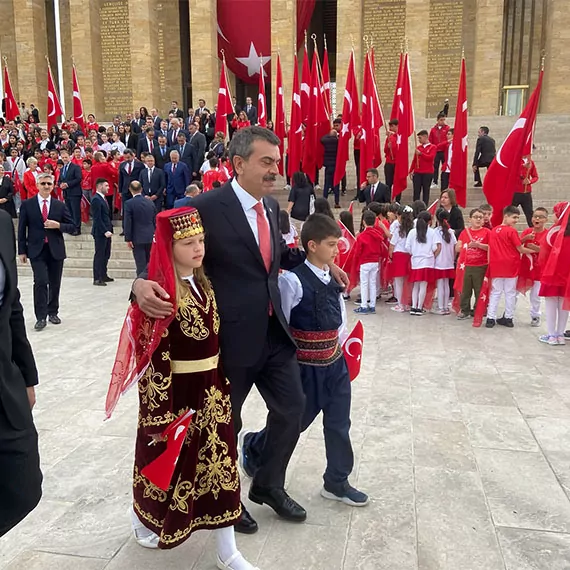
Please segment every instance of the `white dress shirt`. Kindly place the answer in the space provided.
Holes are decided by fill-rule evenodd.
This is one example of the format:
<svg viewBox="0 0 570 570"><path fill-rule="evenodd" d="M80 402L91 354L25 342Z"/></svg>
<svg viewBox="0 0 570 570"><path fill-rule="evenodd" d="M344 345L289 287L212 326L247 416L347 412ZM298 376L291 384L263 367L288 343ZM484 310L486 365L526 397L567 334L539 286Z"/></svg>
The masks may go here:
<svg viewBox="0 0 570 570"><path fill-rule="evenodd" d="M48 212L48 217L51 203L51 196L49 196L46 199L42 198L40 194L38 192L37 197L40 209L40 213L42 211L44 200L46 200L47 204L46 204Z"/></svg>
<svg viewBox="0 0 570 570"><path fill-rule="evenodd" d="M296 274L289 271L285 271L279 275L278 283L281 296L281 305L285 318L289 324L291 312L301 301L303 296L303 290L301 282ZM346 308L341 294L339 294L339 301L341 312L342 321L338 330L339 334L339 343L342 345L348 336ZM328 267L322 269L312 264L306 259L305 263L317 277L322 282L328 285L332 278Z"/></svg>
<svg viewBox="0 0 570 570"><path fill-rule="evenodd" d="M264 203L258 200L241 187L234 177L231 182L231 185L244 211L246 218L254 236L256 242L259 246L259 239L257 223L257 213L254 208L258 202ZM268 217L264 207L265 216L269 224Z"/></svg>

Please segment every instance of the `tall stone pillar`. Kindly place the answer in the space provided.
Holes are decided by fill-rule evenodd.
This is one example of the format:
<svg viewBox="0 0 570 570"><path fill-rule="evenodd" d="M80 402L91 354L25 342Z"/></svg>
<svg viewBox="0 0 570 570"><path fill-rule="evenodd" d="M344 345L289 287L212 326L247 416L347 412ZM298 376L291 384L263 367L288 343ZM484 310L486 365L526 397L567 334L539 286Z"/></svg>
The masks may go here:
<svg viewBox="0 0 570 570"><path fill-rule="evenodd" d="M408 47L410 55L410 70L412 81L413 90L414 108L416 117L422 117L426 116L426 103L428 92L428 59L430 23L430 0L407 0L406 15L406 25L405 29L408 40Z"/></svg>
<svg viewBox="0 0 570 570"><path fill-rule="evenodd" d="M171 101L176 99L181 105L183 100L182 89L182 77L180 43L180 17L178 0L162 0L155 3L157 27L155 31L157 37L158 81L158 100L154 99L152 103L159 111L162 117L170 109Z"/></svg>
<svg viewBox="0 0 570 570"><path fill-rule="evenodd" d="M8 2L6 6L2 5L2 24L3 28L0 37L0 56L3 58L5 57L8 65L11 83L15 93L15 97L19 100L18 85L17 54L14 19L14 7L12 2ZM3 74L4 64L3 59L0 62L0 67Z"/></svg>
<svg viewBox="0 0 570 570"><path fill-rule="evenodd" d="M45 122L47 115L47 63L45 57L47 53L47 42L45 8L45 0L29 0L25 2L13 0L14 26L17 65L18 71L17 75L18 85L13 87L18 94L20 101L25 102L28 107L32 103L38 108L41 121Z"/></svg>
<svg viewBox="0 0 570 570"><path fill-rule="evenodd" d="M217 101L217 96L219 84L219 67L217 37L217 5L216 0L189 0L190 26L190 42L192 89L192 101L188 104L196 107L200 98L205 99L207 107L212 110Z"/></svg>
<svg viewBox="0 0 570 570"><path fill-rule="evenodd" d="M501 62L503 26L504 0L478 0L477 4L475 53L474 62L472 98L470 105L470 115L493 115L498 113L501 90Z"/></svg>
<svg viewBox="0 0 570 570"><path fill-rule="evenodd" d="M277 95L276 90L277 52L279 49L282 71L284 96L287 115L289 116L291 103L291 93L293 78L294 57L296 49L296 2L293 0L271 0L271 36L272 42L271 51L272 55L271 66L272 99L271 106L272 112L271 116L275 121L275 114Z"/></svg>
<svg viewBox="0 0 570 570"><path fill-rule="evenodd" d="M361 15L366 8L367 0L345 0L338 2L337 6L336 71L336 114L342 113L342 108L349 60L353 45L355 52L355 60L356 78L359 89L361 89L363 70L363 55L366 49L362 39L364 33L363 26L363 19Z"/></svg>

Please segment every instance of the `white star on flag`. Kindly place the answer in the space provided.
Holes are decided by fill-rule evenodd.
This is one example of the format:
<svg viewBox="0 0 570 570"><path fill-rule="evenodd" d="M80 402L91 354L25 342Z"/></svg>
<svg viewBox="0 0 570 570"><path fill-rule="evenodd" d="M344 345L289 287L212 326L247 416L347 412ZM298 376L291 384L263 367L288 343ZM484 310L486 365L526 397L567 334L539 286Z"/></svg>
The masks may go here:
<svg viewBox="0 0 570 570"><path fill-rule="evenodd" d="M463 249L468 249L468 245L466 242L463 246Z"/></svg>
<svg viewBox="0 0 570 570"><path fill-rule="evenodd" d="M349 132L349 124L344 122L343 121L342 126L341 137Z"/></svg>
<svg viewBox="0 0 570 570"><path fill-rule="evenodd" d="M460 269L463 270L465 269L465 263L461 263L460 265Z"/></svg>
<svg viewBox="0 0 570 570"><path fill-rule="evenodd" d="M481 300L484 301L485 301L487 297L484 293L481 297Z"/></svg>
<svg viewBox="0 0 570 570"><path fill-rule="evenodd" d="M259 74L260 66L263 66L271 60L271 57L267 56L261 56L256 52L255 45L251 41L249 53L247 57L236 57L236 60L243 64L243 65L247 67L249 77ZM263 69L264 77L268 76L267 75L266 71Z"/></svg>

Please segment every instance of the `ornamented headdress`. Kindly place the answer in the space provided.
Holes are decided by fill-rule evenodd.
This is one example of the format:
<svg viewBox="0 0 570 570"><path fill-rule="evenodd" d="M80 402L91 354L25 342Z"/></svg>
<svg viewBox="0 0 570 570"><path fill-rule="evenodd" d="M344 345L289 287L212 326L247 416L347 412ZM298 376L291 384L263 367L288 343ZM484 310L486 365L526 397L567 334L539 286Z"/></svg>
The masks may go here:
<svg viewBox="0 0 570 570"><path fill-rule="evenodd" d="M197 210L193 208L185 208L188 212L169 216L168 219L173 231L173 239L176 240L187 238L200 234L204 232L200 216Z"/></svg>

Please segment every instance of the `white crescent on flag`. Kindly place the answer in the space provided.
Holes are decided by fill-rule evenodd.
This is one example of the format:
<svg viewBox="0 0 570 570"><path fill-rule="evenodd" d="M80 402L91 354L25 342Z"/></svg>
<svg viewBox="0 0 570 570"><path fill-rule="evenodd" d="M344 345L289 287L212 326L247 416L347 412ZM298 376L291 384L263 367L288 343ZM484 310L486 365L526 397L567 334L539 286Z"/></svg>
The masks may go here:
<svg viewBox="0 0 570 570"><path fill-rule="evenodd" d="M348 252L350 249L350 243L349 243L347 238L345 237L340 237L338 242L338 246L339 252L343 254ZM341 243L343 247L341 249Z"/></svg>
<svg viewBox="0 0 570 570"><path fill-rule="evenodd" d="M497 161L503 168L507 168L501 159L501 152L508 141L511 135L515 130L524 128L527 118L519 118L515 123L509 134L501 146L496 156Z"/></svg>
<svg viewBox="0 0 570 570"><path fill-rule="evenodd" d="M50 116L50 117L55 115L55 107L54 96L52 92L48 92L48 104L49 102L48 111L48 116Z"/></svg>
<svg viewBox="0 0 570 570"><path fill-rule="evenodd" d="M363 343L360 339L356 338L351 338L346 341L346 342L344 346L346 353L351 357L360 359L360 356L356 357L356 355L352 354L350 351L350 347L353 343L357 343L358 344L362 347Z"/></svg>

